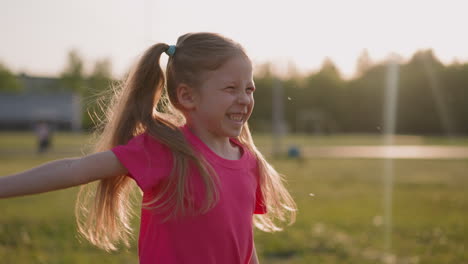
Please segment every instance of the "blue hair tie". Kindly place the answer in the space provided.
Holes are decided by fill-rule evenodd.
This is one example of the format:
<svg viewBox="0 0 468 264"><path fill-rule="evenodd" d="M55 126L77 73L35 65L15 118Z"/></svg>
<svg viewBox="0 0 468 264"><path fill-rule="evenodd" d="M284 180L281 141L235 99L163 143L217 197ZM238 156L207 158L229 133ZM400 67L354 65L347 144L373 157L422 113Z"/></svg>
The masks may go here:
<svg viewBox="0 0 468 264"><path fill-rule="evenodd" d="M174 55L176 48L176 46L174 45L170 45L169 48L164 52L170 57L172 57Z"/></svg>

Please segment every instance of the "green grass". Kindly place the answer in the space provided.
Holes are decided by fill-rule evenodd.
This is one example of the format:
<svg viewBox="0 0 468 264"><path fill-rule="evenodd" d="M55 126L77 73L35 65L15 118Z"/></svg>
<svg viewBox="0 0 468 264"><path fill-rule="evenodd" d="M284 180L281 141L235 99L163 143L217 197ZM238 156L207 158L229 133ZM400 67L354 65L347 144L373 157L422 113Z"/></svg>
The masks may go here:
<svg viewBox="0 0 468 264"><path fill-rule="evenodd" d="M285 145L293 145L324 146L338 146L361 145L383 145L384 141L382 135L374 134L339 134L327 136L328 135L322 135L314 136L299 134L292 134L282 139L281 143ZM396 135L394 138L394 145L451 145L468 146L468 137L430 137L411 135ZM259 134L254 135L256 144L260 146L267 146L277 142L277 139L273 140L270 135Z"/></svg>
<svg viewBox="0 0 468 264"><path fill-rule="evenodd" d="M426 264L453 263L467 263L468 221L468 160L394 160L394 172L392 247L390 252L384 251L383 198L384 183L383 176L384 161L377 159L312 159L301 162L283 159L274 161L273 165L287 176L288 188L296 201L299 209L296 223L282 232L270 233L255 230L255 242L262 263L420 263ZM39 195L0 200L0 263L137 263L136 241L132 242L132 247L115 253L107 253L90 246L88 242L77 237L74 214L74 205L77 189L73 188ZM81 154L86 135L58 134L51 153L40 157L35 154L34 139L28 134L0 134L0 175L5 175L30 168L50 160ZM321 138L307 138L302 140L320 142L324 145L354 145L377 142L376 137L352 136ZM418 137L419 144L453 144L442 139ZM256 137L262 147L268 143L268 137ZM458 139L457 145L465 144L463 139Z"/></svg>
<svg viewBox="0 0 468 264"><path fill-rule="evenodd" d="M384 230L380 220L383 215L383 160L324 160L316 159L300 164L289 161L279 161L275 163L278 170L288 173L289 187L299 207L297 222L285 232L273 234L257 233L257 239L263 259L268 263L383 263L382 259L385 255L383 240ZM468 168L468 161L399 160L394 163L395 171L393 201L393 248L392 252L398 263L461 263L468 260L468 254L464 252L463 246L468 240L468 230L466 226L468 205L466 194L468 179L466 172Z"/></svg>

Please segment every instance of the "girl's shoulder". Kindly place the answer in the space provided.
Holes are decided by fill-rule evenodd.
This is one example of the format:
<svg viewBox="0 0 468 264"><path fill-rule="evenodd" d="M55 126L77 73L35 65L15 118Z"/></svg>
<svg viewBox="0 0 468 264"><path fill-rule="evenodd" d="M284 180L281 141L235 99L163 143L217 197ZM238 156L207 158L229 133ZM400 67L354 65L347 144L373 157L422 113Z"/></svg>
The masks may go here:
<svg viewBox="0 0 468 264"><path fill-rule="evenodd" d="M143 156L147 158L156 156L162 159L166 156L168 160L172 157L171 152L169 148L156 138L152 136L147 132L142 133L131 138L126 144L119 145L112 148L112 152L121 154L122 156L139 157Z"/></svg>
<svg viewBox="0 0 468 264"><path fill-rule="evenodd" d="M130 139L126 144L116 146L111 149L121 163L128 171L128 175L134 179L143 191L149 190L165 177L169 175L172 168L173 158L170 149L148 133L145 132Z"/></svg>
<svg viewBox="0 0 468 264"><path fill-rule="evenodd" d="M135 148L140 148L144 149L153 148L159 148L163 146L163 144L156 138L152 136L147 132L146 131L142 133L137 135L130 139L127 143L122 145L129 146L131 146Z"/></svg>

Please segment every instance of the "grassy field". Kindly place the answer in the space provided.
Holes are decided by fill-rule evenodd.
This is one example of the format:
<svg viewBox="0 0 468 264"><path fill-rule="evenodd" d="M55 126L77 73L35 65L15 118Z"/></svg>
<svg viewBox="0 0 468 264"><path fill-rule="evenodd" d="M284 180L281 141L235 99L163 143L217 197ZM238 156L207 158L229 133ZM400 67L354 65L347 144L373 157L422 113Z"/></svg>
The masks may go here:
<svg viewBox="0 0 468 264"><path fill-rule="evenodd" d="M282 232L269 234L256 230L256 245L262 263L416 263L433 264L448 263L459 264L468 263L468 195L468 160L394 160L394 172L392 246L389 252L384 251L383 198L383 175L384 161L377 159L311 159L301 162L283 159L273 161L274 167L287 176L289 188L299 207L297 222ZM130 249L123 249L115 253L107 253L94 248L77 236L73 213L77 188L72 188L39 195L0 200L0 263L137 263L136 240ZM0 133L0 175L5 175L29 168L50 160L77 155L88 150L84 143L89 137L79 134L57 134L53 151L41 157L35 154L34 138L27 134ZM320 145L366 145L381 144L379 137L354 135L348 136L305 138L307 137L289 137L286 143L309 142ZM399 137L399 144L422 144L467 145L467 139L450 140L439 138ZM263 148L271 141L265 136L257 136L258 142ZM138 227L136 218L134 226Z"/></svg>

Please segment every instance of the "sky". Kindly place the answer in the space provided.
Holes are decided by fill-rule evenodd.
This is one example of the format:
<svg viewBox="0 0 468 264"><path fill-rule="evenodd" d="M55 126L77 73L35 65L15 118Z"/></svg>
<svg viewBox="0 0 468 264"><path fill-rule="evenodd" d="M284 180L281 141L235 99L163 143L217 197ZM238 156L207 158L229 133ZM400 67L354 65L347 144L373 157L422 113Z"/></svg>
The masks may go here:
<svg viewBox="0 0 468 264"><path fill-rule="evenodd" d="M455 61L468 62L468 34L466 34L468 2L463 0L424 1L416 0L357 0L289 1L239 0L234 1L208 0L179 1L175 0L158 1L154 0L82 0L78 1L64 0L0 0L0 61L15 73L24 72L31 75L58 76L66 65L68 52L73 49L78 50L85 62L88 73L98 59L111 59L114 77L120 77L133 65L141 54L153 43L162 42L174 45L178 36L188 32L208 31L220 33L242 44L256 65L272 61L278 71L285 71L293 64L302 73L317 71L327 56L335 63L345 78L351 77L354 72L357 58L366 48L372 60L377 62L385 59L393 52L407 59L418 50L431 48L442 62L447 64Z"/></svg>

